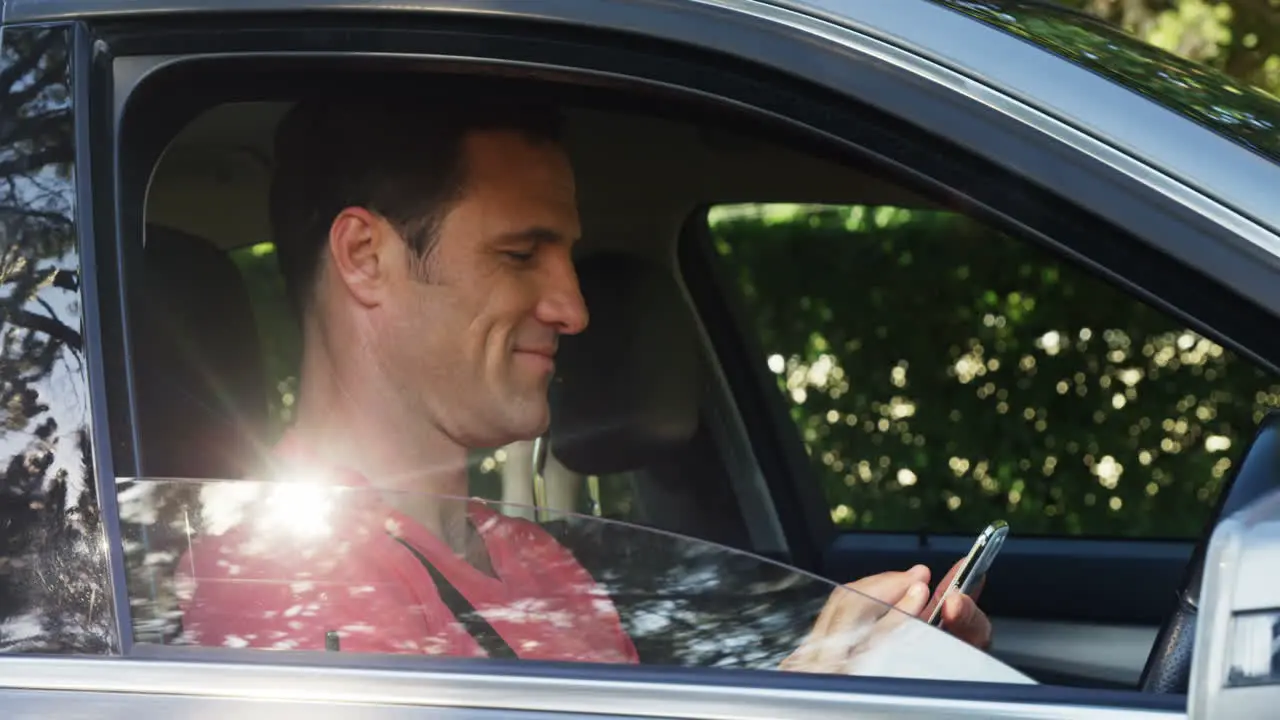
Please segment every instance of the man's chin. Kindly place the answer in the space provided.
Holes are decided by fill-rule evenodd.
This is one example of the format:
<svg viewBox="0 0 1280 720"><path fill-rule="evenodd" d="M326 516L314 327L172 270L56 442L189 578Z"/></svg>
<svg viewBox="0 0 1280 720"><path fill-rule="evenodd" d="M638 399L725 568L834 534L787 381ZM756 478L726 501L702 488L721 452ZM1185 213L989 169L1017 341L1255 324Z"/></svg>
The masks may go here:
<svg viewBox="0 0 1280 720"><path fill-rule="evenodd" d="M474 418L475 422L452 428L453 432L449 433L453 441L471 451L498 449L516 442L532 441L546 433L550 425L550 410L544 406L539 413L526 408L526 412L508 412L513 408L509 406L497 408L498 412L488 414L488 421L482 420L483 416Z"/></svg>
<svg viewBox="0 0 1280 720"><path fill-rule="evenodd" d="M526 438L530 440L535 439L547 433L550 428L550 411L542 413L540 417L530 423L526 431Z"/></svg>
<svg viewBox="0 0 1280 720"><path fill-rule="evenodd" d="M501 424L509 438L506 444L521 441L531 441L545 434L550 429L550 412L545 401L540 408L521 408L523 412L513 413L507 416Z"/></svg>

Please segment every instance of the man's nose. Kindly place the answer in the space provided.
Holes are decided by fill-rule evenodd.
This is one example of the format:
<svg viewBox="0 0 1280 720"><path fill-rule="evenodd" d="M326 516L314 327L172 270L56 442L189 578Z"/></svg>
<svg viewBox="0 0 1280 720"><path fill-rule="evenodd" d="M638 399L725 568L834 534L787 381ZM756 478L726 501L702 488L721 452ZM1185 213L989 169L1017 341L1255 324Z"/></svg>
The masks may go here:
<svg viewBox="0 0 1280 720"><path fill-rule="evenodd" d="M589 314L584 297L581 292L576 272L573 267L572 261L568 261L547 287L547 291L538 306L538 320L555 328L559 334L570 335L577 334L585 330L589 322Z"/></svg>

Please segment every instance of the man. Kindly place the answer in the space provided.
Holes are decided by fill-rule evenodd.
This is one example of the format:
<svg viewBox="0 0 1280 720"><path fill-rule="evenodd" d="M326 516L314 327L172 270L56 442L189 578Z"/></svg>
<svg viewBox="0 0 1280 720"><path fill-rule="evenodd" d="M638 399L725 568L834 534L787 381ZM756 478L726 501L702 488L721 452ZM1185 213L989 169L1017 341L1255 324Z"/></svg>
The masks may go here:
<svg viewBox="0 0 1280 720"><path fill-rule="evenodd" d="M277 175L272 192L272 214L281 267L305 329L296 421L276 451L278 474L357 489L325 517L327 540L293 538L276 527L252 526L204 539L179 563L185 635L200 644L621 662L638 659L611 603L569 553L533 523L508 518L467 501L467 449L495 447L539 436L549 425L548 391L559 336L580 333L589 322L570 253L580 234L573 169L559 139L559 117L541 106L482 102L453 96L439 106L410 102L301 103L282 122L277 135ZM834 595L806 643L783 666L802 671L836 667L852 650L834 639L882 618L883 607L848 592ZM915 616L929 603L928 569L920 567L863 579L851 587ZM990 625L970 597L956 597L943 609L946 628L979 647L989 642Z"/></svg>

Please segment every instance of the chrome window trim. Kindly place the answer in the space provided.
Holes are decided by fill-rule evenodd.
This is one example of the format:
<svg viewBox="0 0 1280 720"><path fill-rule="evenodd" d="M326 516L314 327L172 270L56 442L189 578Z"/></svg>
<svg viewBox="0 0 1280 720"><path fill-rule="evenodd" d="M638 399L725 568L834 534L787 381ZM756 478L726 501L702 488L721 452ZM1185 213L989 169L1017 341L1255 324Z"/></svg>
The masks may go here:
<svg viewBox="0 0 1280 720"><path fill-rule="evenodd" d="M1187 717L1184 711L925 697L830 690L810 690L666 682L508 676L478 673L340 668L154 660L14 657L4 659L0 688L58 691L129 693L325 703L355 703L555 712L717 720L789 717L847 719L854 710L859 718L919 717L969 719L1018 718L1116 720L1123 718L1170 720Z"/></svg>

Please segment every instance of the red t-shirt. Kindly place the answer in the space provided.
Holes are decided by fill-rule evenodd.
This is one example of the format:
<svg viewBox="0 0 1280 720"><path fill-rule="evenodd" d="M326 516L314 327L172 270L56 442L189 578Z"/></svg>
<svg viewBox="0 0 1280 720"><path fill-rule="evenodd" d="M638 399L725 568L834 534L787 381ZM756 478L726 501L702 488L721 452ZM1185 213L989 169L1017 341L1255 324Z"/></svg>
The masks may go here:
<svg viewBox="0 0 1280 720"><path fill-rule="evenodd" d="M249 500L249 516L229 529L215 527L193 542L180 561L176 576L184 642L208 646L324 651L327 634L337 632L341 651L484 657L486 653L443 603L431 575L405 543L417 550L459 591L521 659L637 664L636 650L623 628L613 603L570 552L536 524L500 514L477 501L469 505L470 518L486 546L496 578L477 570L421 525L384 505L360 475L331 467L320 474L310 467L308 481L254 483L258 495ZM306 458L294 442L288 438L278 450L292 462ZM229 481L210 491L232 495L242 491Z"/></svg>

